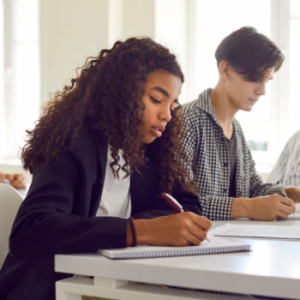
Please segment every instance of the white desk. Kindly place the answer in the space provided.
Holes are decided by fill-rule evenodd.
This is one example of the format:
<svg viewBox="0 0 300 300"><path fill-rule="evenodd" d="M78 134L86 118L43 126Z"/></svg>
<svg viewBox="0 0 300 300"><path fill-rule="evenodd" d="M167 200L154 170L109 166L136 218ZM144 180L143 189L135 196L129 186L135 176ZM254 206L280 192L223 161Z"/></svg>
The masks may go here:
<svg viewBox="0 0 300 300"><path fill-rule="evenodd" d="M127 281L136 281L167 285L178 286L235 293L268 296L283 298L300 299L300 242L294 241L266 240L258 239L243 239L227 238L233 240L238 240L251 244L253 251L241 253L162 258L126 260L113 261L96 254L62 255L55 255L55 271L81 275L94 276L94 280L77 276L60 281L56 283L56 300L81 300L81 295L99 296L114 299L141 299L145 300L156 299L234 299L228 296L165 289L152 286L144 286L127 284ZM240 221L235 220L228 223L241 224L259 224L287 226L300 226L300 221L280 221L274 222ZM228 221L214 221L213 228L226 224ZM237 300L243 298L233 297Z"/></svg>

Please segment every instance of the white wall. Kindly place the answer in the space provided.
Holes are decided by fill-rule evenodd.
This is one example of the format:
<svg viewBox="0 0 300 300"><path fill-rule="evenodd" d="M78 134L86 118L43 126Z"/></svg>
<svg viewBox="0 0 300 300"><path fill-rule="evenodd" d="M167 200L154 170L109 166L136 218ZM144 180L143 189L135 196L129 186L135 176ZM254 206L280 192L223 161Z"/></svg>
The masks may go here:
<svg viewBox="0 0 300 300"><path fill-rule="evenodd" d="M157 0L155 8L155 35L156 41L164 45L177 55L178 60L183 70L183 73L186 74L186 59L187 61L186 52L186 9L186 0L167 0L161 1ZM182 91L179 99L186 98L186 85L183 85Z"/></svg>
<svg viewBox="0 0 300 300"><path fill-rule="evenodd" d="M192 1L178 0L44 0L40 0L41 6L40 10L41 16L41 84L42 104L49 100L49 93L60 89L75 75L74 71L76 67L81 67L88 56L97 54L103 48L111 47L116 40L122 40L134 36L148 36L168 47L177 55L185 74L187 73L187 21L186 17L187 3ZM181 96L186 98L185 93Z"/></svg>
<svg viewBox="0 0 300 300"><path fill-rule="evenodd" d="M42 0L40 10L41 62L41 84L42 104L49 100L49 93L57 90L61 90L66 83L75 75L75 69L83 65L87 56L96 55L100 49L107 46L108 38L108 0Z"/></svg>

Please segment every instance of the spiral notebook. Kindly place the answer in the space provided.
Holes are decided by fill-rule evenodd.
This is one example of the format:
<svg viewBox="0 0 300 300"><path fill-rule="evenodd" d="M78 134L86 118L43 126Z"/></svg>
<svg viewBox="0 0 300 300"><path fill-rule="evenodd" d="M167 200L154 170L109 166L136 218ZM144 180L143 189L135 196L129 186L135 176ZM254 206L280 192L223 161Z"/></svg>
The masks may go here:
<svg viewBox="0 0 300 300"><path fill-rule="evenodd" d="M102 255L112 259L130 259L153 258L163 257L186 256L198 255L217 254L222 253L243 252L247 252L251 251L251 246L247 244L229 241L227 239L216 237L210 234L208 236L211 242L205 240L198 246L176 247L150 246L143 245L135 247L130 247L119 249L104 249L97 251Z"/></svg>

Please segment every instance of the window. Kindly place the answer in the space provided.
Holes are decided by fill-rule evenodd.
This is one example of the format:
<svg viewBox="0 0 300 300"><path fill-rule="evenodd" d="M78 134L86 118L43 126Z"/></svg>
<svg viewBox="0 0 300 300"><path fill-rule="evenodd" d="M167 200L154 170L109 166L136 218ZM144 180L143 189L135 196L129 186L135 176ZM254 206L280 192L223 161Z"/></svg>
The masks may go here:
<svg viewBox="0 0 300 300"><path fill-rule="evenodd" d="M1 82L0 107L0 158L10 159L16 158L19 150L24 145L25 129L32 129L39 116L40 97L39 28L39 0L4 0L1 2L0 15L1 24L0 41L2 45L0 55L0 78Z"/></svg>
<svg viewBox="0 0 300 300"><path fill-rule="evenodd" d="M288 96L288 136L290 136L300 129L300 120L299 116L300 108L300 68L300 0L290 0L289 11L289 32L288 61L288 78L289 82L288 87L289 87Z"/></svg>

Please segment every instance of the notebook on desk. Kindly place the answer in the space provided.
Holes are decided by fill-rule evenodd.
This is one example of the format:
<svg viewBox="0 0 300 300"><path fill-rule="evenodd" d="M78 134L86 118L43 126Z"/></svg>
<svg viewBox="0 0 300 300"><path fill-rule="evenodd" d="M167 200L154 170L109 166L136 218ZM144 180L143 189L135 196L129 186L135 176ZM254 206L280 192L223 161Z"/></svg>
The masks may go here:
<svg viewBox="0 0 300 300"><path fill-rule="evenodd" d="M251 251L251 246L243 243L233 242L227 240L223 238L218 237L208 234L211 243L206 240L202 242L199 246L175 247L154 246L140 245L134 247L130 247L119 249L104 249L97 251L102 255L112 259L128 259L151 258L166 257L185 256L198 255L217 254L222 253L243 252L247 252Z"/></svg>

